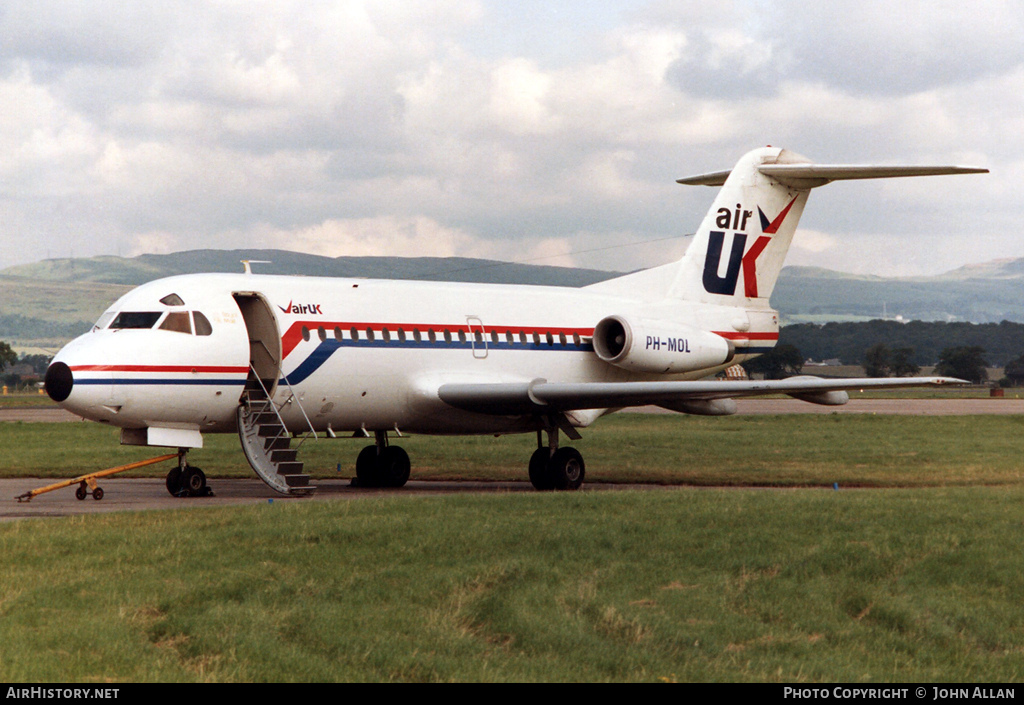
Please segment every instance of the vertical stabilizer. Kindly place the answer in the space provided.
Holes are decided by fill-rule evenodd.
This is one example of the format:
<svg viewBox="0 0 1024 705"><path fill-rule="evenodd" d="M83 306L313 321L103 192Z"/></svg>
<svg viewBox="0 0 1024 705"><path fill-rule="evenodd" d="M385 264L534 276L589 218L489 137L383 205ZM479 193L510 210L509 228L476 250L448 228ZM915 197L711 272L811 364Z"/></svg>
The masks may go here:
<svg viewBox="0 0 1024 705"><path fill-rule="evenodd" d="M787 150L764 148L746 154L728 175L718 174L679 180L684 184L715 183L724 176L722 187L679 264L668 294L672 298L743 307L765 307L778 277L809 194L809 188L799 188L785 184L760 172L758 168L766 164L810 164L808 160Z"/></svg>

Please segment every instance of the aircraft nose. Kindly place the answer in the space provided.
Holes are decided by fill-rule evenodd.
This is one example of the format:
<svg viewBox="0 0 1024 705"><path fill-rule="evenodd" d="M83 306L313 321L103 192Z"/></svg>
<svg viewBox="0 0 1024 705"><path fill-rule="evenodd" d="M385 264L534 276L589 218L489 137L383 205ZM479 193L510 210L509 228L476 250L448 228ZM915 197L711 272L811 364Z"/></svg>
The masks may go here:
<svg viewBox="0 0 1024 705"><path fill-rule="evenodd" d="M51 399L58 403L66 400L70 395L73 387L74 381L72 372L69 366L63 362L54 362L48 367L44 380L44 385L47 393Z"/></svg>

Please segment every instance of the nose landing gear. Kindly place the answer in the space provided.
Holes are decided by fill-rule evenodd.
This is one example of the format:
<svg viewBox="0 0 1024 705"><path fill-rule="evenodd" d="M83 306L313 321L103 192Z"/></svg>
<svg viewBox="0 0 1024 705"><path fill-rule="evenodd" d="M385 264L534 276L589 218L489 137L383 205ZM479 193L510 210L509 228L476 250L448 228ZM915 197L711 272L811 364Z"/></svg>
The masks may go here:
<svg viewBox="0 0 1024 705"><path fill-rule="evenodd" d="M189 497L214 496L207 483L205 474L200 468L186 464L185 456L188 449L180 449L178 455L179 464L168 472L166 479L166 488L171 495L177 497Z"/></svg>

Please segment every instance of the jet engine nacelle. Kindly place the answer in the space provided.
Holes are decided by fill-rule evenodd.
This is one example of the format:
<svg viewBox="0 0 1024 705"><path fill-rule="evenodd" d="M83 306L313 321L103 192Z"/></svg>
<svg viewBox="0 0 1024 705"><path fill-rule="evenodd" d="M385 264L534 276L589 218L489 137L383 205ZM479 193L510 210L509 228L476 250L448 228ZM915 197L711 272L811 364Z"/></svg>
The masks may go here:
<svg viewBox="0 0 1024 705"><path fill-rule="evenodd" d="M593 340L594 350L600 359L613 365L635 372L664 373L680 373L714 367L730 362L735 355L735 348L732 342L718 335L676 323L648 319L628 320L622 316L613 315L602 319L594 329Z"/></svg>

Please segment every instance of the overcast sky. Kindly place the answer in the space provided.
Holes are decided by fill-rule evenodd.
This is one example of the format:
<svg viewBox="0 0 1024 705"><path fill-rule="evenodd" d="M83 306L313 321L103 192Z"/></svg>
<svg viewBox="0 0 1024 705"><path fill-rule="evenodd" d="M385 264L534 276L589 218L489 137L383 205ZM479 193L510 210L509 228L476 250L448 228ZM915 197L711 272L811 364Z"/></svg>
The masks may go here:
<svg viewBox="0 0 1024 705"><path fill-rule="evenodd" d="M787 147L819 162L949 164L989 167L989 175L832 184L813 193L787 262L874 274L931 274L997 258L1024 257L1024 2L723 1L697 2L491 0L288 2L166 0L162 2L3 0L0 17L0 268L52 257L158 253L200 248L268 247L331 255L468 256L624 270L663 263L677 257L713 199L713 189L675 185L678 177L729 168L748 150L768 144Z"/></svg>

